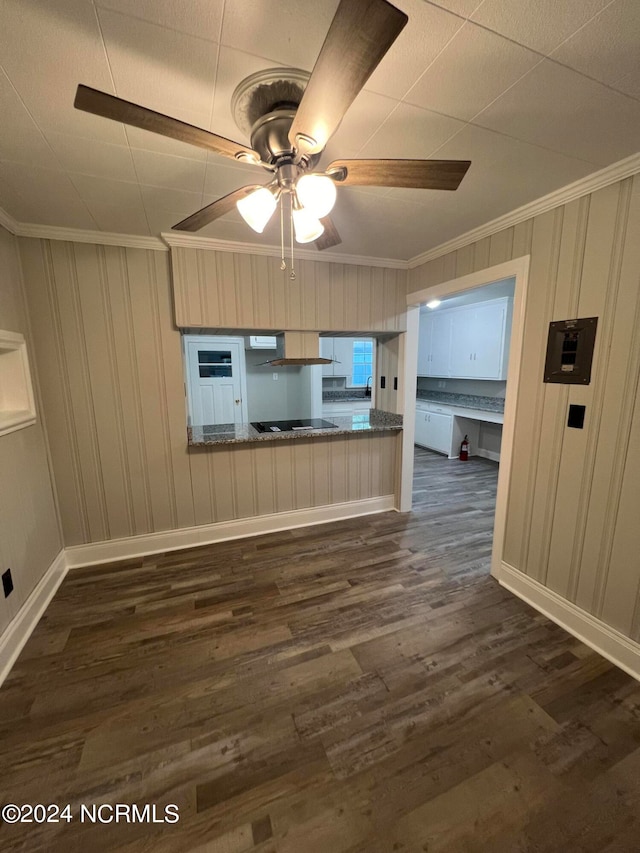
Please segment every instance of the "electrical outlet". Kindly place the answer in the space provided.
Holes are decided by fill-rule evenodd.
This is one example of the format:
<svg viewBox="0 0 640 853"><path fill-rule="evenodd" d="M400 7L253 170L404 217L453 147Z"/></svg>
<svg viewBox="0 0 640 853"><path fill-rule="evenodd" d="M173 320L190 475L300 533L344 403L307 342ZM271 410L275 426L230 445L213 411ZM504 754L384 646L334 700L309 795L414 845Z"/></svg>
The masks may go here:
<svg viewBox="0 0 640 853"><path fill-rule="evenodd" d="M4 597L7 598L13 590L13 584L11 570L9 567L2 575L2 582L4 594Z"/></svg>
<svg viewBox="0 0 640 853"><path fill-rule="evenodd" d="M272 375L272 377L273 381L277 381L279 377L279 374L276 372L275 371Z"/></svg>

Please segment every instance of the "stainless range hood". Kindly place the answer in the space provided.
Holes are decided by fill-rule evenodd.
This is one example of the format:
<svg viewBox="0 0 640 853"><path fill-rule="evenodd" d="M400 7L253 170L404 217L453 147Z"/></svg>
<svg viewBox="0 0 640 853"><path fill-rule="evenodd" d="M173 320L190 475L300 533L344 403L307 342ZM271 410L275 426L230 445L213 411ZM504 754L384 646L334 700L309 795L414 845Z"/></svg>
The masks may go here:
<svg viewBox="0 0 640 853"><path fill-rule="evenodd" d="M287 331L282 335L277 335L277 354L275 358L264 363L273 366L283 366L294 365L301 366L330 364L333 360L319 356L320 346L318 332L296 331Z"/></svg>

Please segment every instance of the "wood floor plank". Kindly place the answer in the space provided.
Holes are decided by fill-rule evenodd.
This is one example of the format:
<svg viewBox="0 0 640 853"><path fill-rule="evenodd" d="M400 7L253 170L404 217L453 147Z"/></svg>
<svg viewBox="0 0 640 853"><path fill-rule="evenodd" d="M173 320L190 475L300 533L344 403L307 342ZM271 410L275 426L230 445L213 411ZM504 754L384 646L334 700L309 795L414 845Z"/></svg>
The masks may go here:
<svg viewBox="0 0 640 853"><path fill-rule="evenodd" d="M640 685L496 584L489 575L498 465L475 457L464 463L416 448L415 507L411 514L386 513L70 571L0 691L0 772L4 802L69 802L76 817L70 824L0 824L2 852L235 853L487 853L636 853L640 826ZM81 804L177 804L180 818L175 824L119 822L94 825L77 819Z"/></svg>

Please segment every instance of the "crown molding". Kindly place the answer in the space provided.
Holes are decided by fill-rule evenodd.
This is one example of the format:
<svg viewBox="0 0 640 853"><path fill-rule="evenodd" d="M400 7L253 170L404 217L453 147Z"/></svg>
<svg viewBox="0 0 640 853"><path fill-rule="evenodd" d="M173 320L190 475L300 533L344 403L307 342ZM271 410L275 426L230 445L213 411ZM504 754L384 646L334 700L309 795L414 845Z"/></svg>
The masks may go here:
<svg viewBox="0 0 640 853"><path fill-rule="evenodd" d="M15 232L17 236L93 244L148 249L162 251L168 251L165 243L158 238L88 230L24 223L16 223L17 228Z"/></svg>
<svg viewBox="0 0 640 853"><path fill-rule="evenodd" d="M411 269L538 215L640 172L640 152L568 185L435 247L408 260L381 258L304 249L297 249L296 257L307 260L398 269ZM18 222L0 207L0 225L16 236L166 251L172 247L191 248L233 253L280 257L280 247L264 244L240 243L173 232L164 232L158 237L131 235Z"/></svg>
<svg viewBox="0 0 640 853"><path fill-rule="evenodd" d="M0 226L4 227L8 231L12 234L16 235L19 224L15 219L2 208L0 206Z"/></svg>
<svg viewBox="0 0 640 853"><path fill-rule="evenodd" d="M407 263L408 268L412 269L451 252L562 205L640 172L640 152L589 175L472 230L410 259Z"/></svg>
<svg viewBox="0 0 640 853"><path fill-rule="evenodd" d="M160 235L169 247L199 249L214 251L266 256L280 258L281 254L280 247L266 244L243 243L196 236L172 232L164 232ZM296 259L399 269L408 269L408 262L404 260L390 259L355 255L332 253L322 251L296 248L295 253Z"/></svg>

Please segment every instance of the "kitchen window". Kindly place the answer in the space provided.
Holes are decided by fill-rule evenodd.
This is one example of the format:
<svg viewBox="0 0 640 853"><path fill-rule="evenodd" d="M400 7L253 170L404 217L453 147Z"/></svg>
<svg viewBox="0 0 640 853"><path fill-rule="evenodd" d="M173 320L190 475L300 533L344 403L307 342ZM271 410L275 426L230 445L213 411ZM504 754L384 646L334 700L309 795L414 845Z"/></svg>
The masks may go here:
<svg viewBox="0 0 640 853"><path fill-rule="evenodd" d="M352 363L352 385L364 387L373 374L373 341L369 340L354 340L353 344Z"/></svg>

